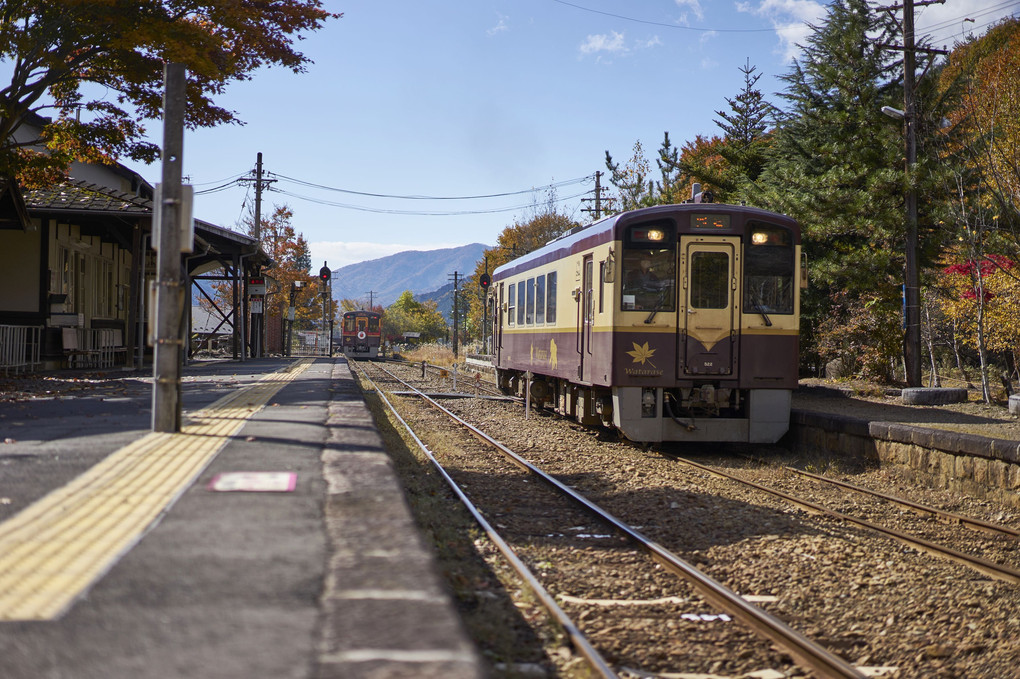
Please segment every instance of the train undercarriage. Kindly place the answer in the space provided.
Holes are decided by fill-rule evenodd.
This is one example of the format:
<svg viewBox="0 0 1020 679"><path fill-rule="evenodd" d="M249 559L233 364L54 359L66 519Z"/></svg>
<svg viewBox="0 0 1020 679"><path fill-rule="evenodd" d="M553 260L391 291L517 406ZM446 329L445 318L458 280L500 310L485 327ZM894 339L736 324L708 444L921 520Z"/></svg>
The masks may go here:
<svg viewBox="0 0 1020 679"><path fill-rule="evenodd" d="M587 426L600 426L617 429L628 439L638 442L660 442L664 441L776 443L789 428L792 391L787 389L738 389L707 380L689 387L607 387L575 384L563 379L539 375L531 376L514 370L497 370L498 385L505 393L522 397L528 396L533 407L550 409L565 417L570 417Z"/></svg>

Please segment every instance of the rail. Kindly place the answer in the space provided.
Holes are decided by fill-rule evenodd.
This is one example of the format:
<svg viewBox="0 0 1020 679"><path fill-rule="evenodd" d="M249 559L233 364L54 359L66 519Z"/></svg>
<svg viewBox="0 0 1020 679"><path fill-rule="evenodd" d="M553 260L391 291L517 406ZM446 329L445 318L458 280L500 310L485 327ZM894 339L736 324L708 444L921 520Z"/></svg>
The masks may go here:
<svg viewBox="0 0 1020 679"><path fill-rule="evenodd" d="M616 678L617 674L567 614L560 607L531 570L520 558L513 549L484 517L479 509L451 476L432 451L416 434L385 395L383 390L376 384L362 367L360 371L376 391L379 397L405 429L461 502L518 574L527 584L536 597L555 619L576 649L583 655L597 675L607 679ZM429 398L384 369L382 370L404 384L421 396Z"/></svg>
<svg viewBox="0 0 1020 679"><path fill-rule="evenodd" d="M810 512L827 516L880 533L918 550L953 561L996 579L1013 584L1020 584L1020 570L979 557L967 554L955 549L900 531L830 509L819 504L743 478L720 469L708 466L683 457L672 457L676 461L718 477L728 479L783 499Z"/></svg>
<svg viewBox="0 0 1020 679"><path fill-rule="evenodd" d="M694 566L641 533L562 482L546 473L501 443L447 409L423 392L415 389L423 400L455 421L478 439L488 443L519 468L530 473L629 538L659 564L694 587L706 601L735 617L756 633L770 640L787 653L803 668L813 670L821 677L862 679L863 675L844 661L793 629L777 618L748 602L739 595L699 570ZM379 368L398 381L410 386L385 369Z"/></svg>
<svg viewBox="0 0 1020 679"><path fill-rule="evenodd" d="M32 370L41 364L40 357L42 326L0 325L0 369L6 374Z"/></svg>

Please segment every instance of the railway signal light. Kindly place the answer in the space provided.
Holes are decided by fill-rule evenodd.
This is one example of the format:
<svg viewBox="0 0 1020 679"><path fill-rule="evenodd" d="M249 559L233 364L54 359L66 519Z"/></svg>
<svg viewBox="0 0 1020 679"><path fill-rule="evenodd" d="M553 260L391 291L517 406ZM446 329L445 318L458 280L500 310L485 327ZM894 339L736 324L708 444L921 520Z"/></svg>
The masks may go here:
<svg viewBox="0 0 1020 679"><path fill-rule="evenodd" d="M484 272L479 278L479 283L483 291L488 289L491 282L490 274Z"/></svg>
<svg viewBox="0 0 1020 679"><path fill-rule="evenodd" d="M328 266L324 266L320 268L319 275L320 280L324 282L328 282L331 276L331 272Z"/></svg>

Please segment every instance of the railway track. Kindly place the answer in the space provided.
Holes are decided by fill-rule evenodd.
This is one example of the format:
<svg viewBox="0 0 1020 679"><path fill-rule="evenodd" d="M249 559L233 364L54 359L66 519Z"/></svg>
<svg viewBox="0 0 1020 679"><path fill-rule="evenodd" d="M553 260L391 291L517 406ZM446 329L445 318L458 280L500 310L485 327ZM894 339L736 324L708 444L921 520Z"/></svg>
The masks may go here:
<svg viewBox="0 0 1020 679"><path fill-rule="evenodd" d="M521 404L477 399L450 399L444 407L495 433L497 438L596 501L670 551L675 552L730 589L759 598L760 606L857 666L898 677L1010 676L1020 660L1020 622L1014 612L1020 607L1020 587L906 545L897 545L865 528L719 476L567 422L536 414L526 423ZM870 521L886 521L939 542L939 530L957 535L946 543L1009 565L1016 563L1016 537L988 533L990 521L970 521L946 515L936 520L920 519L934 508L896 506L883 497L852 501L845 487L822 498L812 489L819 481L773 464L767 468L739 469L735 472L844 511L856 509ZM595 624L596 645L609 643L611 660L626 652L634 627L669 629L660 645L677 654L677 628L666 628L685 613L656 611L655 623L648 607L640 616L611 596L576 596L572 583L586 579L557 564L547 575L563 583L556 599L575 617L591 623L596 600L609 600L632 615L623 622ZM677 671L672 658L634 651L639 666L654 671ZM635 583L626 598L647 601L663 597L659 575L651 573L652 590ZM446 391L431 377L420 380L420 368L396 368L423 390ZM743 464L716 452L710 463L714 467L738 467ZM695 668L723 675L731 667L706 662ZM682 634L700 638L706 630L696 624L683 626ZM557 554L536 557L538 563L557 563ZM968 546L960 534L970 534L976 542ZM615 567L619 573L632 573L633 567ZM490 471L478 471L471 476L486 476ZM499 515L497 523L511 520Z"/></svg>
<svg viewBox="0 0 1020 679"><path fill-rule="evenodd" d="M758 483L742 475L680 457L675 457L678 462L747 486L782 499L809 512L826 515L835 519L862 527L929 554L955 562L988 576L1011 584L1020 584L1020 571L1016 567L979 556L974 552L992 550L1009 553L1015 559L1018 555L1016 538L1020 533L1012 528L955 514L883 493L876 493L835 480L789 467L784 468L793 475L797 475L834 487L841 493L827 505L790 492ZM886 518L882 523L832 509L831 502L845 502L848 493L863 494L946 521L955 521L961 525L981 530L1002 539L994 543L992 538L981 540L963 540L973 550L969 553L944 542L938 542L887 524L893 521ZM941 531L943 540L960 540L959 536L946 535L947 531Z"/></svg>
<svg viewBox="0 0 1020 679"><path fill-rule="evenodd" d="M462 427L477 440L483 442L532 478L540 480L558 496L556 501L537 499L534 488L521 488L514 493L529 496L528 508L542 507L537 517L538 527L516 528L519 542L521 534L533 536L542 533L563 536L577 523L576 511L562 502L567 499L593 517L604 532L610 526L651 559L642 568L626 559L632 572L628 578L640 578L643 569L653 576L655 563L682 579L708 604L714 607L711 613L690 612L698 607L689 595L657 597L646 602L661 609L676 608L673 612L659 610L659 615L700 622L728 622L731 615L760 637L773 643L794 659L801 668L815 672L818 677L864 677L852 666L698 570L692 565L642 534L638 529L622 521L568 486L540 469L423 393L417 392L424 401ZM430 450L429 457L493 539L566 632L576 648L587 658L593 669L602 676L618 676L574 621L570 619L541 582L541 578L525 566L471 500L455 479L457 472L447 469ZM759 650L765 663L774 666L782 662L767 647ZM750 657L746 650L749 641L722 638L712 641L742 646L745 661ZM615 600L620 606L631 600L620 594ZM374 381L365 367L361 366L367 379ZM394 380L394 375L380 366L376 366ZM591 620L588 625L597 631L600 626ZM497 497L504 498L505 488L501 487ZM568 552L587 551L574 546ZM548 527L554 518L559 528ZM583 603L591 599L569 597ZM408 382L399 381L403 386L414 389ZM622 584L625 590L630 583L625 580ZM518 478L525 485L529 478ZM505 471L499 476L505 480L507 476ZM471 484L476 491L481 484ZM606 540L608 535L596 533ZM428 449L415 434L424 449Z"/></svg>

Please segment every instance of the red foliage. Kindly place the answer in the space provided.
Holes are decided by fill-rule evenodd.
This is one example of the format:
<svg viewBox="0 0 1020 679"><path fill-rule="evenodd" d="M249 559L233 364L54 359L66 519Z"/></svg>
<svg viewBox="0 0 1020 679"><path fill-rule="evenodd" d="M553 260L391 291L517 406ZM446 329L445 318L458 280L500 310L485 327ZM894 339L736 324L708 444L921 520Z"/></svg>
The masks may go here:
<svg viewBox="0 0 1020 679"><path fill-rule="evenodd" d="M1016 265L1013 261L1003 255L993 254L987 256L979 262L971 260L962 263L954 264L944 268L944 273L963 276L970 278L980 272L980 276L983 281L1000 270L1010 270ZM967 289L961 295L963 299L977 300L977 292L972 289ZM983 297L986 302L995 297L994 293L984 289Z"/></svg>

